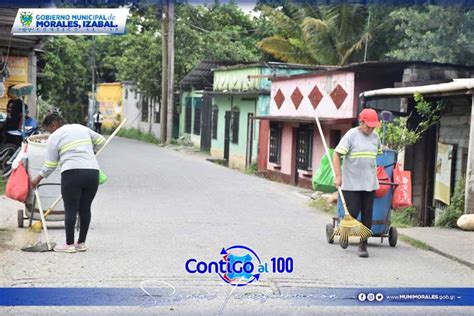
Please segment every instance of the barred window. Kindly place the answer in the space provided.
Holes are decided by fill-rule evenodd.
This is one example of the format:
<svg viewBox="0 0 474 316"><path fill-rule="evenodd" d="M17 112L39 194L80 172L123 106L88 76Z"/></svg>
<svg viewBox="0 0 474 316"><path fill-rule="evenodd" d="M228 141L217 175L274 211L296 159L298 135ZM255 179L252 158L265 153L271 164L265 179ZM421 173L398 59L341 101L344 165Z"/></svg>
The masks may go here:
<svg viewBox="0 0 474 316"><path fill-rule="evenodd" d="M218 127L218 114L219 110L217 106L215 104L212 109L212 139L217 139Z"/></svg>
<svg viewBox="0 0 474 316"><path fill-rule="evenodd" d="M203 102L202 98L196 98L196 100L194 110L194 120L193 133L196 135L200 135L201 127L201 107Z"/></svg>
<svg viewBox="0 0 474 316"><path fill-rule="evenodd" d="M153 98L154 117L154 123L160 123L160 104L158 103L156 98Z"/></svg>
<svg viewBox="0 0 474 316"><path fill-rule="evenodd" d="M192 99L191 97L187 97L185 100L185 133L191 134L192 113Z"/></svg>
<svg viewBox="0 0 474 316"><path fill-rule="evenodd" d="M312 151L313 133L313 129L306 127L301 127L297 129L297 168L301 170L310 170L312 167Z"/></svg>
<svg viewBox="0 0 474 316"><path fill-rule="evenodd" d="M238 144L239 138L239 131L240 115L239 108L235 107L232 111L231 118L231 142L235 144Z"/></svg>
<svg viewBox="0 0 474 316"><path fill-rule="evenodd" d="M270 126L270 134L269 155L269 161L272 163L280 164L281 160L280 161L281 153L281 148L282 130L281 126L277 124L272 123Z"/></svg>
<svg viewBox="0 0 474 316"><path fill-rule="evenodd" d="M147 97L143 97L142 100L142 110L141 121L144 122L148 122L149 110L149 106L148 99Z"/></svg>

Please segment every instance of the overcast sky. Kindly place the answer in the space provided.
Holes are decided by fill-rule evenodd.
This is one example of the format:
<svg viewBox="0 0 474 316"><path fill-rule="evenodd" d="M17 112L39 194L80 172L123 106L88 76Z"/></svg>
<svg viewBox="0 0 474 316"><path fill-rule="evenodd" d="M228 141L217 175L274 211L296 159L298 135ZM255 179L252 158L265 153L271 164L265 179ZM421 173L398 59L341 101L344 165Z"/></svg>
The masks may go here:
<svg viewBox="0 0 474 316"><path fill-rule="evenodd" d="M248 12L252 11L255 6L256 2L256 0L234 0L233 2L238 4L242 9L244 12ZM211 4L215 2L214 0L188 0L188 3L193 4ZM226 3L231 2L230 0L219 0L220 3Z"/></svg>

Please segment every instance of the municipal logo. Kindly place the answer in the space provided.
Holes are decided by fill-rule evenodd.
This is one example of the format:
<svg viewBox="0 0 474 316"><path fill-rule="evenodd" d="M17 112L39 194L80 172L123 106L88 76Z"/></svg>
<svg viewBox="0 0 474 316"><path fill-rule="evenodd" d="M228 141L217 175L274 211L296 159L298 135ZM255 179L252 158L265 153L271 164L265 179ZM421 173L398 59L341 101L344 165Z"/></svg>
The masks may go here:
<svg viewBox="0 0 474 316"><path fill-rule="evenodd" d="M249 247L241 245L235 245L227 248L221 248L219 261L201 261L195 258L188 259L185 264L185 268L188 273L195 274L216 274L221 280L230 285L235 286L245 286L253 283L259 280L262 275L268 273L292 273L294 268L292 257L272 257L269 262L263 262L259 255L255 251Z"/></svg>
<svg viewBox="0 0 474 316"><path fill-rule="evenodd" d="M33 14L34 13L25 11L20 13L20 22L23 27L29 27L33 21Z"/></svg>

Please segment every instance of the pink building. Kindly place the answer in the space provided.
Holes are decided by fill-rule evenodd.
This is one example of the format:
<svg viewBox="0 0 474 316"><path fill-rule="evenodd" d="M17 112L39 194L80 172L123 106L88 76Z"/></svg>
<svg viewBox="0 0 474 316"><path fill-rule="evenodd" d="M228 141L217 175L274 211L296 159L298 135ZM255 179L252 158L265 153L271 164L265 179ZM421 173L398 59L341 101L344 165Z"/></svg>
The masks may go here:
<svg viewBox="0 0 474 316"><path fill-rule="evenodd" d="M379 63L369 62L312 73L283 77L277 77L272 80L270 108L269 115L257 117L261 120L261 126L268 126L268 132L260 135L259 149L258 170L266 173L268 178L275 180L300 186L310 188L313 174L317 169L324 153L324 149L315 122L315 115L320 118L327 143L332 149L336 146L341 138L353 125L356 121L358 110L358 95L365 90L389 87L393 87L395 82L402 81L404 63Z"/></svg>

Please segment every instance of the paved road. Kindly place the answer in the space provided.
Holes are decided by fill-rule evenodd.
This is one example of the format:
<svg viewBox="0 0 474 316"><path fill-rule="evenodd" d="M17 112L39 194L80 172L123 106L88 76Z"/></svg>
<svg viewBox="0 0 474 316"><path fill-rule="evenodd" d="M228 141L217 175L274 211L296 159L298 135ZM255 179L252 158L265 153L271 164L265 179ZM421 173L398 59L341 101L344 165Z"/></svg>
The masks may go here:
<svg viewBox="0 0 474 316"><path fill-rule="evenodd" d="M161 287L166 294L168 283L182 293L180 303L192 303L217 313L232 289L232 295L225 308L230 311L238 312L237 305L247 309L269 311L273 307L295 304L299 292L303 293L312 287L470 287L474 285L472 269L433 253L417 249L401 242L395 249L374 239L369 243L370 259L358 258L355 243L346 250L326 243L324 229L329 220L328 215L308 207L308 199L299 194L300 189L272 182L207 162L200 156L118 137L100 157L101 165L109 178L107 183L101 187L93 206L93 217L88 240L89 252L70 254L46 253L24 253L19 250L28 233L24 230L16 229L15 205L4 199L0 200L0 258L1 264L0 287L34 286L109 287L138 287L145 280L145 287ZM220 259L220 249L238 244L249 246L266 262L273 257L293 257L295 271L291 274L263 274L258 284L235 289L227 285L215 275L190 275L184 269L185 261L192 257L207 261ZM50 232L54 241L63 242L62 225L51 224ZM277 299L290 290L292 294L285 299ZM260 298L274 297L262 304ZM252 309L255 303L259 309ZM304 301L304 305L313 305Z"/></svg>

